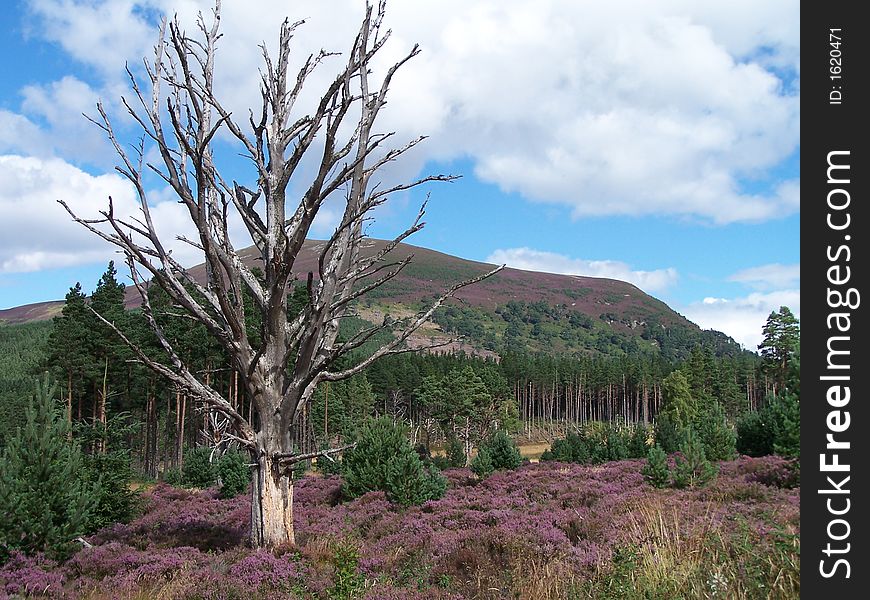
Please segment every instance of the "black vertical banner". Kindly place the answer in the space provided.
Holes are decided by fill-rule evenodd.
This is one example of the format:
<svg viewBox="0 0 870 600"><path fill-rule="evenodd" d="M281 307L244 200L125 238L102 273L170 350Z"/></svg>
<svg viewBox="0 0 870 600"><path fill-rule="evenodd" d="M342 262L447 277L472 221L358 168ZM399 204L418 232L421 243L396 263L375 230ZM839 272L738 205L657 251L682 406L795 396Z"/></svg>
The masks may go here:
<svg viewBox="0 0 870 600"><path fill-rule="evenodd" d="M870 507L870 402L870 353L865 351L870 294L866 285L868 274L867 238L870 234L870 217L865 205L868 201L868 109L867 81L870 76L870 25L859 14L860 3L802 3L801 26L801 393L801 574L802 598L870 598L870 536L866 515Z"/></svg>

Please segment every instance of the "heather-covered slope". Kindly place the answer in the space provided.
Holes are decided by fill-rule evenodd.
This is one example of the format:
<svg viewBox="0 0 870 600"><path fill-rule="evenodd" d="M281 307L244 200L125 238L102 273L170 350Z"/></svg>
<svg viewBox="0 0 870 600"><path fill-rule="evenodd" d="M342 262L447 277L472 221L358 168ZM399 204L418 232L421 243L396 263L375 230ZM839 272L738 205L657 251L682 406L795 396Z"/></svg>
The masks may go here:
<svg viewBox="0 0 870 600"><path fill-rule="evenodd" d="M713 347L718 354L735 354L740 349L731 339L718 332L705 332L663 303L629 283L608 279L551 274L507 268L495 276L459 291L451 304L454 309L441 311L435 320L439 328L427 328L415 342L422 345L426 338L445 338L460 333L467 341L463 349L498 353L506 343L525 350L553 353L613 354L643 352L661 353L667 359L683 359L698 342ZM467 260L403 243L393 253L392 258L401 258L413 253L413 262L396 278L366 296L360 308L361 317L375 320L388 313L399 314L417 309L453 284L491 269L492 265ZM62 302L46 302L0 311L0 323L12 324L47 319L60 312ZM317 278L317 257L323 241L308 240L295 264L296 276L304 282L310 271ZM248 265L257 265L257 249L247 248L240 253ZM365 252L375 252L383 248L385 240L368 240ZM138 296L133 289L127 289L126 304L131 308L138 305ZM205 268L201 264L191 269L196 279L205 280Z"/></svg>

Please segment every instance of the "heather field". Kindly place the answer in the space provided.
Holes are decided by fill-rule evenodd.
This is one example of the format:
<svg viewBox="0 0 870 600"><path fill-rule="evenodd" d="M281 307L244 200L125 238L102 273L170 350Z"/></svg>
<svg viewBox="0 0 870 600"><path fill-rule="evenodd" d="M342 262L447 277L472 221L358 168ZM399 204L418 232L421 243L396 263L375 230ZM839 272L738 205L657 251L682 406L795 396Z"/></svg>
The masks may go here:
<svg viewBox="0 0 870 600"><path fill-rule="evenodd" d="M643 461L627 460L596 466L556 463L526 464L516 471L498 472L481 481L465 468L448 470L449 489L443 499L404 509L389 503L381 492L370 493L351 502L341 502L339 477L306 477L297 483L295 498L298 547L275 554L246 547L250 505L246 497L222 500L214 490L190 491L159 485L144 493L143 515L129 524L111 527L88 539L94 546L80 551L64 564L17 555L0 570L0 597L221 599L244 598L400 599L409 598L594 598L598 599L751 598L797 598L799 594L799 486L792 464L777 457L744 458L720 464L720 476L704 487L682 490L653 488L640 476Z"/></svg>

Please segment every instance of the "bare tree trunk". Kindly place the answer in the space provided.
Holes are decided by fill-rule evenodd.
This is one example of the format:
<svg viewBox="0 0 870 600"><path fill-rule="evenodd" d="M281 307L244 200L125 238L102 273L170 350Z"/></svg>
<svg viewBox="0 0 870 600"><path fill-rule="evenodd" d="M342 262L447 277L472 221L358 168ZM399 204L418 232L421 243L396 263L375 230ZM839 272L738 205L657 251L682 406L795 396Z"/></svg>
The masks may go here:
<svg viewBox="0 0 870 600"><path fill-rule="evenodd" d="M262 450L257 458L253 476L251 512L251 540L254 547L277 548L295 545L295 532L293 524L293 484L289 473L281 474L274 461L268 459L271 453Z"/></svg>

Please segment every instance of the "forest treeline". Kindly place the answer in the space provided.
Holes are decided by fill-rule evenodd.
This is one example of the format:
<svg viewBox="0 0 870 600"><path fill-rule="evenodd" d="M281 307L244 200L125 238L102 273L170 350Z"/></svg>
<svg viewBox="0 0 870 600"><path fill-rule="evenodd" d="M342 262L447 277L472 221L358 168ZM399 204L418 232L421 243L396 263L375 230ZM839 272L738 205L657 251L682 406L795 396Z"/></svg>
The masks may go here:
<svg viewBox="0 0 870 600"><path fill-rule="evenodd" d="M676 361L649 352L608 356L599 353L573 356L526 352L507 335L502 340L498 359L485 359L464 354L408 353L383 358L350 380L321 384L296 429L297 445L303 453L342 442L367 415L388 415L407 424L415 443L429 445L444 443L447 437L459 439L468 451L493 428L502 428L531 440L552 439L591 421L651 423L663 402L662 381L678 367L686 376L692 396L701 404L717 402L732 420L762 407L778 386L775 358L768 360L748 352L720 354L711 346L695 345L686 360ZM167 360L140 310L124 309L124 288L111 262L89 298L78 283L68 292L63 310L52 322L0 327L0 434L5 438L21 421L23 399L29 395L34 376L47 371L56 379L70 425L85 424L106 430L118 416L128 424L126 441L138 470L150 477L182 465L185 448L226 444L233 439L219 417L199 410L183 392L140 364L124 342L99 317L117 325L137 345L152 356ZM185 364L224 396L241 414L252 415L252 408L225 356L209 338L204 328L173 308L161 290L154 288L149 293L155 316ZM289 311L298 311L307 298L304 286L298 286L291 294ZM366 324L358 318L347 318L342 326L342 336L350 336ZM108 435L92 437L90 452L105 452ZM248 331L258 331L252 316Z"/></svg>

